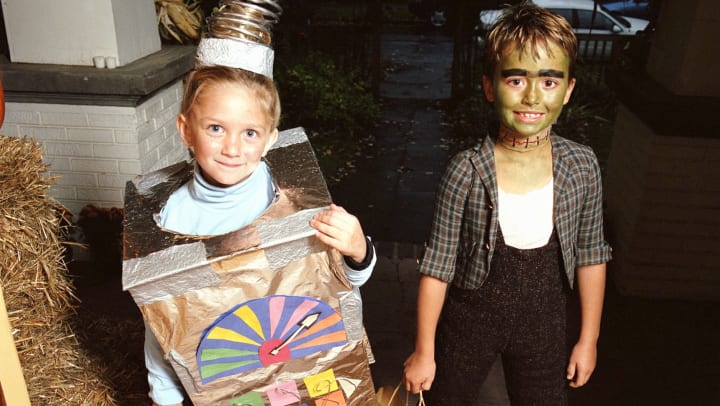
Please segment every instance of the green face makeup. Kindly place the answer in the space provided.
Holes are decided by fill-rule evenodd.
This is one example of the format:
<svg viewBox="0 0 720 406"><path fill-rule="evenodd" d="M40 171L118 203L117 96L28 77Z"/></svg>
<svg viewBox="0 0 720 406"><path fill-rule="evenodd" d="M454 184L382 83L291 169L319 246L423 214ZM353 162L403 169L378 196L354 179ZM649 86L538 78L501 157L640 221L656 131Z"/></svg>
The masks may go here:
<svg viewBox="0 0 720 406"><path fill-rule="evenodd" d="M538 49L539 58L534 58L531 53L519 51L513 47L504 52L498 64L491 83L484 77L484 86L487 98L493 103L500 118L500 123L506 129L517 134L516 138L532 137L545 134L560 114L563 107L569 100L575 81L568 79L569 61L563 49L550 42L549 50L542 48Z"/></svg>

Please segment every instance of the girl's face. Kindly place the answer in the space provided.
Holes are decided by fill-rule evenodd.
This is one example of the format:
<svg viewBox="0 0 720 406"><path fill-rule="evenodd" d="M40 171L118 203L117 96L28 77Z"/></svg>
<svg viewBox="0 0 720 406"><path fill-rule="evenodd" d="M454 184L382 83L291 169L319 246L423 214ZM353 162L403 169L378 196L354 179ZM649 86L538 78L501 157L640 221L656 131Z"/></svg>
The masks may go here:
<svg viewBox="0 0 720 406"><path fill-rule="evenodd" d="M550 43L550 52L543 47L538 48L539 57L535 58L531 53L519 51L514 46L503 53L492 77L483 76L483 86L487 99L495 106L501 125L523 137L544 136L560 114L564 105L569 101L576 79L569 79L569 60L564 50L554 43Z"/></svg>
<svg viewBox="0 0 720 406"><path fill-rule="evenodd" d="M262 158L277 139L278 131L273 125L268 113L262 108L253 92L245 86L231 83L212 83L202 90L187 115L179 115L177 121L178 130L185 144L193 150L197 163L201 167L204 178L211 184L222 187L228 187L239 183L248 178L258 166Z"/></svg>

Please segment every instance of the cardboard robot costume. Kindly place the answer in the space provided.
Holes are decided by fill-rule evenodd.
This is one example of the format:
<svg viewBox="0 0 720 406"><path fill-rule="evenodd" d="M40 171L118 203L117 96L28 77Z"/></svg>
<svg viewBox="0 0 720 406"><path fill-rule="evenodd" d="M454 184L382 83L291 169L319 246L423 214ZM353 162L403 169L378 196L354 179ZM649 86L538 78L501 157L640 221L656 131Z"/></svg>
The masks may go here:
<svg viewBox="0 0 720 406"><path fill-rule="evenodd" d="M246 227L223 235L208 237L180 235L161 228L153 221L171 193L192 177L194 164L183 162L137 178L127 184L124 240L123 287L130 292L191 399L195 405L280 405L297 404L368 405L376 401L369 366L372 357L362 324L362 314L359 292L346 280L342 255L319 242L309 224L311 218L330 204L330 196L311 147L303 130L299 128L281 132L278 141L264 158L273 174L277 198L262 215ZM251 2L221 1L220 14L211 16L210 24L222 28L222 18L235 18L241 4L250 4L253 14L261 0ZM267 76L272 75L272 63L247 63L243 57L236 57L241 69L256 69ZM199 53L198 64L215 64L207 52ZM273 50L261 44L264 62ZM212 38L216 40L238 41L234 39Z"/></svg>
<svg viewBox="0 0 720 406"><path fill-rule="evenodd" d="M368 347L362 326L362 315L358 297L344 277L342 257L319 242L308 224L311 217L330 203L330 197L310 145L302 129L282 131L278 142L266 157L278 189L278 198L262 216L246 227L224 235L209 237L184 236L168 232L155 225L153 218L171 192L192 176L193 164L185 162L148 174L128 183L126 194L123 286L130 292L160 343L194 404L230 404L239 399L237 404L270 405L272 395L297 396L297 402L342 395L346 405L365 405L375 396L368 363ZM255 403L245 403L244 397L257 398Z"/></svg>

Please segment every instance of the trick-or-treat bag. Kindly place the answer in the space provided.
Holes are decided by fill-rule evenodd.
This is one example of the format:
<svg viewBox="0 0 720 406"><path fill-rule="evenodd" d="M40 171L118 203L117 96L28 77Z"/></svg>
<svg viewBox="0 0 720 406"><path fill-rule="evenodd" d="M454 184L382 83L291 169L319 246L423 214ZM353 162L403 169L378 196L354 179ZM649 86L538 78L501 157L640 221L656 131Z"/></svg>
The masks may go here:
<svg viewBox="0 0 720 406"><path fill-rule="evenodd" d="M154 219L171 193L192 176L193 164L185 162L128 181L125 200L123 287L130 292L191 399L195 405L334 405L375 405L375 393L369 367L372 357L362 323L362 307L358 290L352 288L345 277L342 256L319 241L309 223L313 215L326 208L331 200L314 154L302 128L281 131L278 141L266 157L279 195L262 216L246 227L224 235L208 237L182 235L161 229Z"/></svg>

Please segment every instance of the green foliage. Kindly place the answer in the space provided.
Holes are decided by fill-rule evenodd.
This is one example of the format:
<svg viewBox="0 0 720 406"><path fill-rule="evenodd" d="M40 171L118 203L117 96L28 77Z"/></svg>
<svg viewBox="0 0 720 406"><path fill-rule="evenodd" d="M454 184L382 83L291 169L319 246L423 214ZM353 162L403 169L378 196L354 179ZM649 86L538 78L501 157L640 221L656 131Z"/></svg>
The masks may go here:
<svg viewBox="0 0 720 406"><path fill-rule="evenodd" d="M296 62L280 66L275 76L277 85L281 96L283 108L282 128L291 128L301 126L306 129L316 152L322 170L328 180L338 179L338 171L352 164L351 160L358 152L367 136L371 134L380 108L371 93L366 90L365 83L356 71L341 71L330 57L318 52L311 52L299 58Z"/></svg>
<svg viewBox="0 0 720 406"><path fill-rule="evenodd" d="M600 117L607 119L612 119L615 117L617 102L614 92L608 86L605 82L602 67L587 65L578 65L576 69L576 85L571 99L568 105L585 105L592 110Z"/></svg>
<svg viewBox="0 0 720 406"><path fill-rule="evenodd" d="M607 128L610 121L614 120L616 111L617 101L614 94L598 74L597 70L593 70L593 66L578 65L576 85L570 101L564 108L554 128L557 133L566 137L587 145L593 144L592 139L595 128ZM607 134L607 143L609 144L611 134Z"/></svg>
<svg viewBox="0 0 720 406"><path fill-rule="evenodd" d="M487 101L482 92L474 92L458 100L454 101L447 110L448 117L448 121L452 123L454 130L454 140L453 138L450 152L457 152L473 145L481 138L485 136L494 119L492 106Z"/></svg>
<svg viewBox="0 0 720 406"><path fill-rule="evenodd" d="M283 102L284 117L285 121L326 131L347 133L351 136L357 132L366 129L367 124L373 121L378 113L378 107L373 98L365 89L364 84L355 72L341 72L330 58L315 52L307 55L305 59L278 72L277 79Z"/></svg>

